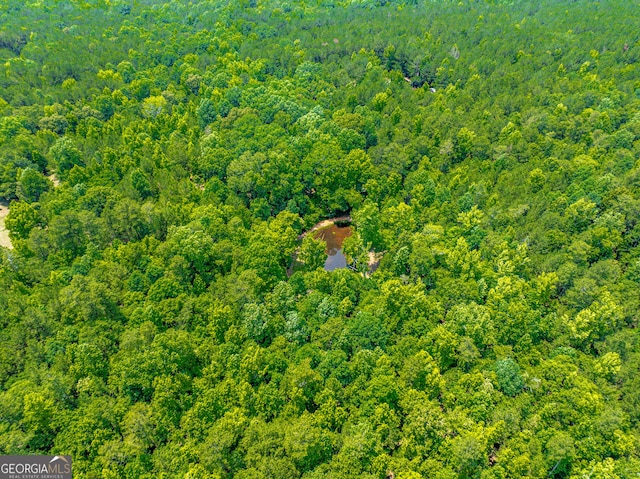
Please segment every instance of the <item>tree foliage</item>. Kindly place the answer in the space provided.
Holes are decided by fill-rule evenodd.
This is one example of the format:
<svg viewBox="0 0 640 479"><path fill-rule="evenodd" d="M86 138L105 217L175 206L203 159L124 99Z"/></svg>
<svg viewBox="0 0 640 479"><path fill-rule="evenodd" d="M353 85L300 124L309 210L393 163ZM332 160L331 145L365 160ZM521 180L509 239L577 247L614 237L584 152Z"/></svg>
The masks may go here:
<svg viewBox="0 0 640 479"><path fill-rule="evenodd" d="M72 454L77 477L380 478L633 477L640 468L638 437L640 422L638 312L640 308L640 100L637 2L384 1L102 2L15 2L0 1L0 198L10 206L5 223L13 247L0 250L0 454ZM348 268L325 272L326 244L307 232L321 220L349 215L353 234L342 245Z"/></svg>

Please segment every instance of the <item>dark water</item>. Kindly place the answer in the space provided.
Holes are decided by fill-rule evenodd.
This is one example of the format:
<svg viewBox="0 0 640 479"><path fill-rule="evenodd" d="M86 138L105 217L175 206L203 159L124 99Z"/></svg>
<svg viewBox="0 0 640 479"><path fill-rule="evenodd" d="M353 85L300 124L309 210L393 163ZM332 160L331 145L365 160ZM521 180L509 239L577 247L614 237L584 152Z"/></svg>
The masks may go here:
<svg viewBox="0 0 640 479"><path fill-rule="evenodd" d="M327 271L332 271L339 268L347 268L346 260L342 252L342 245L345 238L351 236L352 232L350 226L337 227L334 223L333 225L318 231L314 235L315 238L324 240L327 244L326 252L328 256L325 262L324 269Z"/></svg>

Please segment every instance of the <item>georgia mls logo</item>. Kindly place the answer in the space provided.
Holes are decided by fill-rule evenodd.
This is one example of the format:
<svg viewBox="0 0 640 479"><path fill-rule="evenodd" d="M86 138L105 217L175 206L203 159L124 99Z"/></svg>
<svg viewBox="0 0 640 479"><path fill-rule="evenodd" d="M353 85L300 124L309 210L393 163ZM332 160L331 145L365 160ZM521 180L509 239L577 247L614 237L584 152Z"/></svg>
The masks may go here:
<svg viewBox="0 0 640 479"><path fill-rule="evenodd" d="M72 461L70 456L0 456L0 479L72 479Z"/></svg>

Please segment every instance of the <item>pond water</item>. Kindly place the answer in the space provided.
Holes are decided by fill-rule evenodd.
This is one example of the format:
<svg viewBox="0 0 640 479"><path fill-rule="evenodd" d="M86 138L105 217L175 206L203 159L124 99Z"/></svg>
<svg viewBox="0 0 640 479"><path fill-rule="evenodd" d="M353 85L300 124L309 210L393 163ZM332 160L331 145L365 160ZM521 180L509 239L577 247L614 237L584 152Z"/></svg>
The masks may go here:
<svg viewBox="0 0 640 479"><path fill-rule="evenodd" d="M339 268L346 268L347 266L346 260L342 252L342 245L345 238L351 236L352 231L350 226L337 226L336 224L332 224L325 228L321 229L314 233L315 238L324 240L327 245L326 252L328 256L325 262L324 269L327 271L332 271Z"/></svg>

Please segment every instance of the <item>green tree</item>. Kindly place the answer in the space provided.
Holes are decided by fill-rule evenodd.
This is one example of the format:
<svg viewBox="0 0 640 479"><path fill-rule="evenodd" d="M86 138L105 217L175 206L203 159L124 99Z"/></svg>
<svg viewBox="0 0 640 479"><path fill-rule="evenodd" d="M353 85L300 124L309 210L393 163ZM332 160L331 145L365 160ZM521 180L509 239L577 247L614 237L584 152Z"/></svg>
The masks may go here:
<svg viewBox="0 0 640 479"><path fill-rule="evenodd" d="M140 168L136 168L131 174L131 183L134 188L140 195L143 200L154 194L153 189L150 182L148 178Z"/></svg>
<svg viewBox="0 0 640 479"><path fill-rule="evenodd" d="M43 175L37 171L31 168L26 168L19 173L17 182L16 193L19 199L30 203L37 202L42 194L52 188L52 183Z"/></svg>
<svg viewBox="0 0 640 479"><path fill-rule="evenodd" d="M519 365L511 358L506 358L497 361L495 367L497 377L499 386L502 392L509 396L513 396L520 392L524 386L524 382L521 376Z"/></svg>
<svg viewBox="0 0 640 479"><path fill-rule="evenodd" d="M75 166L84 166L80 151L77 148L74 142L69 138L65 136L57 140L52 146L49 151L54 165L59 176L62 179L66 178L66 174Z"/></svg>
<svg viewBox="0 0 640 479"><path fill-rule="evenodd" d="M453 155L454 161L458 162L470 157L473 151L474 142L477 136L475 132L463 126L456 134L453 140Z"/></svg>
<svg viewBox="0 0 640 479"><path fill-rule="evenodd" d="M26 239L33 228L43 223L41 218L36 209L28 203L24 202L12 202L10 206L9 213L5 221L6 226L10 232L10 236L12 240L19 239Z"/></svg>
<svg viewBox="0 0 640 479"><path fill-rule="evenodd" d="M141 107L142 113L145 117L151 118L155 118L166 111L168 104L166 99L161 95L146 97L143 102Z"/></svg>
<svg viewBox="0 0 640 479"><path fill-rule="evenodd" d="M326 242L320 239L316 239L311 235L308 234L303 238L298 258L305 266L305 269L309 271L313 271L324 266L327 256L326 251Z"/></svg>
<svg viewBox="0 0 640 479"><path fill-rule="evenodd" d="M361 208L353 212L353 221L356 227L359 236L364 244L369 244L377 251L384 250L385 244L382 235L382 224L377 205L367 200Z"/></svg>
<svg viewBox="0 0 640 479"><path fill-rule="evenodd" d="M369 249L370 243L365 246L357 230L355 233L345 239L343 243L343 252L348 265L351 268L358 272L363 274L367 272L369 268Z"/></svg>

